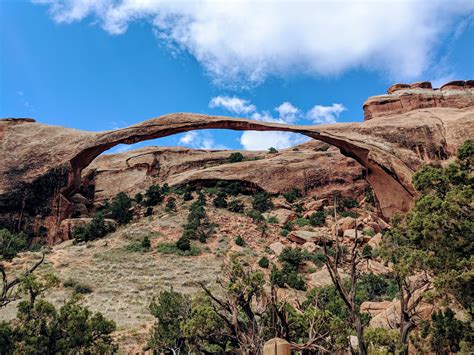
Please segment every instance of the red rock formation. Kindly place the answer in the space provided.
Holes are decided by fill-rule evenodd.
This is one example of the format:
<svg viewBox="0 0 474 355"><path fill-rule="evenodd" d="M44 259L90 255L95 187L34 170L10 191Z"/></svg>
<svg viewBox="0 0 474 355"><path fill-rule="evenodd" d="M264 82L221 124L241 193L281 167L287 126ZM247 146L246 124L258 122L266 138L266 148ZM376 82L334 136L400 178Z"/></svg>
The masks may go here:
<svg viewBox="0 0 474 355"><path fill-rule="evenodd" d="M466 81L453 81L444 85L438 90L433 90L430 82L421 82L410 84L393 84L387 91L388 95L383 95L371 97L364 103L364 119L369 120L375 118L396 114L406 113L417 109L438 107L461 108L469 107L474 105L474 93L472 89L474 84L472 80Z"/></svg>
<svg viewBox="0 0 474 355"><path fill-rule="evenodd" d="M423 164L447 161L454 154L456 147L466 139L474 137L474 93L470 82L464 82L462 89L452 90L453 84L442 90L434 90L415 88L401 89L390 94L371 98L364 105L366 116L381 118L368 120L362 123L352 123L316 126L296 126L224 117L182 113L166 115L126 128L112 131L96 133L45 125L33 122L4 120L0 121L0 225L10 223L10 227L36 226L35 233L39 234L44 227L49 236L58 230L61 221L71 215L71 198L81 187L81 174L101 153L121 143L129 144L197 129L215 128L239 130L284 131L299 133L335 146L345 155L354 159L366 169L368 181L374 190L380 210L387 218L394 213L408 211L416 194L411 183L412 173Z"/></svg>

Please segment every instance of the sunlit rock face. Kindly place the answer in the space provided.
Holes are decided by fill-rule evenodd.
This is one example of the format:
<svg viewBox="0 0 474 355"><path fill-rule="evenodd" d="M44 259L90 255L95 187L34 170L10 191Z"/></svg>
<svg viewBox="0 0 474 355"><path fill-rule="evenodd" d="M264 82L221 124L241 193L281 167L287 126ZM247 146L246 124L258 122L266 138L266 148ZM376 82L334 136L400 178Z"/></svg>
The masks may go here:
<svg viewBox="0 0 474 355"><path fill-rule="evenodd" d="M392 87L389 94L370 98L364 105L366 120L361 123L351 123L315 126L297 126L223 117L185 113L171 114L149 120L127 128L104 132L91 132L41 124L29 119L4 119L0 121L0 225L15 230L23 230L54 243L61 221L74 215L85 217L95 202L112 196L117 190L117 181L124 181L123 189L132 192L135 188L130 182L136 181L138 187L145 186L155 179L174 185L193 181L215 179L234 179L246 181L258 188L274 193L283 191L293 184L300 186L308 179L308 171L320 171L309 179L313 185L321 184L313 193L323 195L325 186L348 185L342 190L357 192L364 188L363 175L374 190L381 214L387 218L397 212L405 212L411 207L416 193L411 182L414 171L424 164L444 164L454 157L456 149L465 139L474 137L473 81L450 82L437 90L431 89L429 83L419 83ZM265 159L244 162L234 166L221 165L230 152L210 152L171 148L167 150L147 148L142 153L130 152L122 157L95 159L102 153L119 144L129 144L188 131L208 128L221 129L296 132L337 147L342 155L332 149L318 152L316 143L305 145L298 151L288 150L267 158L263 152L248 152L248 156L261 157ZM78 193L86 199L79 202ZM127 170L127 164L133 167ZM326 192L331 193L332 186Z"/></svg>

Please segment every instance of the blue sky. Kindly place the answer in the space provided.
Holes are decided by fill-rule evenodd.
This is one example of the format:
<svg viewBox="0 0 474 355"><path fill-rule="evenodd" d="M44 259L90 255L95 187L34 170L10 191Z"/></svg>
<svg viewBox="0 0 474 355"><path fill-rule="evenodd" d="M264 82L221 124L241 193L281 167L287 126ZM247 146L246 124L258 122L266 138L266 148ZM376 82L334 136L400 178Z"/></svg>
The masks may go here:
<svg viewBox="0 0 474 355"><path fill-rule="evenodd" d="M321 1L284 2L238 1L232 2L200 1L168 3L155 0L38 0L32 1L0 0L0 117L32 117L43 123L96 131L122 127L167 113L190 112L236 116L301 124L362 121L362 104L368 96L382 94L392 83L430 80L437 86L451 79L474 79L474 6L472 2L454 0L449 2L402 0L393 8L382 1L343 1L337 4ZM247 133L213 130L168 137L139 145L181 145L199 148L265 149L270 146L281 148L302 142L301 137L285 133Z"/></svg>

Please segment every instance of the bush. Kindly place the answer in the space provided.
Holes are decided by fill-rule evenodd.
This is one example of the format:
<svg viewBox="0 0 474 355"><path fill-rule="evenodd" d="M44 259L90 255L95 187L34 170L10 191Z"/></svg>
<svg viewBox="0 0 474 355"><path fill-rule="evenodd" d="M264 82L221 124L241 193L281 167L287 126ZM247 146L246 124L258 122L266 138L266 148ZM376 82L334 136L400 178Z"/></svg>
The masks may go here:
<svg viewBox="0 0 474 355"><path fill-rule="evenodd" d="M375 195L371 187L367 187L365 190L365 201L369 204L373 206L375 206L376 202Z"/></svg>
<svg viewBox="0 0 474 355"><path fill-rule="evenodd" d="M306 259L313 262L315 265L320 266L324 265L326 263L327 259L326 255L324 253L320 252L315 252L317 253L308 253L310 254L306 255Z"/></svg>
<svg viewBox="0 0 474 355"><path fill-rule="evenodd" d="M342 211L340 214L341 217L345 217L358 218L359 216L360 215L356 212L352 211Z"/></svg>
<svg viewBox="0 0 474 355"><path fill-rule="evenodd" d="M232 200L234 201L229 202L227 208L230 211L236 213L243 213L244 211L244 204L241 202L237 200Z"/></svg>
<svg viewBox="0 0 474 355"><path fill-rule="evenodd" d="M263 256L258 262L259 266L262 268L268 268L269 266L269 259L265 256Z"/></svg>
<svg viewBox="0 0 474 355"><path fill-rule="evenodd" d="M299 227L303 227L309 225L310 223L310 221L308 219L300 217L301 218L297 218L295 222Z"/></svg>
<svg viewBox="0 0 474 355"><path fill-rule="evenodd" d="M374 230L370 228L365 228L367 229L363 229L363 234L368 236L373 237L375 235L375 231Z"/></svg>
<svg viewBox="0 0 474 355"><path fill-rule="evenodd" d="M324 211L317 211L310 215L309 220L310 225L316 227L323 226L325 222L326 214L325 215Z"/></svg>
<svg viewBox="0 0 474 355"><path fill-rule="evenodd" d="M352 208L359 207L359 203L355 200L350 198L340 198L338 199L337 200L337 210L339 213Z"/></svg>
<svg viewBox="0 0 474 355"><path fill-rule="evenodd" d="M214 207L219 208L227 208L228 205L227 202L225 193L221 192L219 192L217 196L214 199L212 203L213 203Z"/></svg>
<svg viewBox="0 0 474 355"><path fill-rule="evenodd" d="M141 193L137 193L134 198L135 202L138 204L140 204L143 200L143 194Z"/></svg>
<svg viewBox="0 0 474 355"><path fill-rule="evenodd" d="M145 217L148 217L153 215L154 211L153 207L147 207L144 214Z"/></svg>
<svg viewBox="0 0 474 355"><path fill-rule="evenodd" d="M93 292L92 288L89 285L83 284L73 279L69 279L63 282L63 286L66 288L72 288L75 293L80 294L89 294Z"/></svg>
<svg viewBox="0 0 474 355"><path fill-rule="evenodd" d="M255 194L253 198L252 205L254 209L262 213L273 208L274 206L269 194L265 192L262 192Z"/></svg>
<svg viewBox="0 0 474 355"><path fill-rule="evenodd" d="M267 220L268 223L271 224L278 224L279 222L278 218L275 216L269 216Z"/></svg>
<svg viewBox="0 0 474 355"><path fill-rule="evenodd" d="M106 224L102 213L98 212L100 213L96 213L91 222L91 223L85 226L80 226L76 228L73 234L75 242L86 242L94 240L103 237L109 233L114 231L114 227L112 225Z"/></svg>
<svg viewBox="0 0 474 355"><path fill-rule="evenodd" d="M191 248L190 240L188 238L182 237L176 242L176 246L179 250L184 251L189 251Z"/></svg>
<svg viewBox="0 0 474 355"><path fill-rule="evenodd" d="M243 161L244 157L243 156L240 152L233 152L235 153L231 153L229 157L229 162L231 163L235 163Z"/></svg>
<svg viewBox="0 0 474 355"><path fill-rule="evenodd" d="M145 206L152 207L150 206L155 206L163 201L163 198L162 191L159 185L151 185L147 190L145 194Z"/></svg>
<svg viewBox="0 0 474 355"><path fill-rule="evenodd" d="M148 236L145 236L142 241L141 244L141 248L142 246L143 251L148 252L151 248L151 244L150 240Z"/></svg>
<svg viewBox="0 0 474 355"><path fill-rule="evenodd" d="M291 268L291 269L298 270L301 265L305 259L305 256L301 249L297 248L285 247L281 253L278 257L278 259L280 262L288 264Z"/></svg>
<svg viewBox="0 0 474 355"><path fill-rule="evenodd" d="M246 245L246 244L243 238L239 235L235 238L235 244L242 247Z"/></svg>
<svg viewBox="0 0 474 355"><path fill-rule="evenodd" d="M191 245L187 239L187 241L190 246L188 250L182 250L177 247L177 243L162 243L158 244L157 249L157 251L163 254L172 254L182 256L196 256L200 254L200 249L195 246Z"/></svg>
<svg viewBox="0 0 474 355"><path fill-rule="evenodd" d="M256 223L260 223L265 221L265 220L262 214L257 210L251 210L247 212L247 215L252 218L253 222Z"/></svg>
<svg viewBox="0 0 474 355"><path fill-rule="evenodd" d="M274 154L279 152L278 151L276 148L272 147L271 146L268 150L269 155L270 154Z"/></svg>
<svg viewBox="0 0 474 355"><path fill-rule="evenodd" d="M183 200L185 201L189 201L193 199L193 195L192 195L191 191L185 191L183 195Z"/></svg>
<svg viewBox="0 0 474 355"><path fill-rule="evenodd" d="M133 215L130 209L132 205L132 202L128 195L123 192L119 192L116 196L112 201L110 205L109 210L111 214L111 217L115 220L121 225L129 223L133 219Z"/></svg>
<svg viewBox="0 0 474 355"><path fill-rule="evenodd" d="M283 195L287 202L292 203L296 201L297 199L302 197L302 195L301 190L295 187L294 186L291 190Z"/></svg>
<svg viewBox="0 0 474 355"><path fill-rule="evenodd" d="M0 229L0 256L6 260L10 260L16 256L20 252L26 250L28 245L27 240L27 236L22 233L17 234L11 233L6 229Z"/></svg>
<svg viewBox="0 0 474 355"><path fill-rule="evenodd" d="M166 211L170 212L171 211L176 211L176 202L175 198L171 197L168 198L168 199L165 207Z"/></svg>

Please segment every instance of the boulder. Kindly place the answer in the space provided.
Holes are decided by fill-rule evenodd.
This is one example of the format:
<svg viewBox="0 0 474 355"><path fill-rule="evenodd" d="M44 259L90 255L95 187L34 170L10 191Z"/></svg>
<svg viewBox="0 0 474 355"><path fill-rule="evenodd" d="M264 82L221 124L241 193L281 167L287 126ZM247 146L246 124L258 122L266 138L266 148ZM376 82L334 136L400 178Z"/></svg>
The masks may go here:
<svg viewBox="0 0 474 355"><path fill-rule="evenodd" d="M320 228L314 231L307 231L301 230L291 231L288 235L287 239L295 243L302 245L308 242L312 242L318 244L326 242L330 239L330 231L325 228Z"/></svg>
<svg viewBox="0 0 474 355"><path fill-rule="evenodd" d="M279 256L285 247L285 245L280 242L274 242L269 245L269 248L273 251L276 256Z"/></svg>
<svg viewBox="0 0 474 355"><path fill-rule="evenodd" d="M389 267L375 260L369 259L358 264L358 270L363 273L371 273L377 275L387 276L391 274L393 270Z"/></svg>
<svg viewBox="0 0 474 355"><path fill-rule="evenodd" d="M295 219L296 219L297 215L294 211L287 209L280 208L273 210L270 212L263 213L263 215L266 220L270 217L276 217L278 221L278 225L282 226L286 224L286 223Z"/></svg>
<svg viewBox="0 0 474 355"><path fill-rule="evenodd" d="M82 195L78 193L74 194L71 200L74 203L79 204L90 205L91 203L87 198Z"/></svg>
<svg viewBox="0 0 474 355"><path fill-rule="evenodd" d="M380 233L378 233L370 239L366 244L374 249L378 249L379 248L382 241L382 234Z"/></svg>
<svg viewBox="0 0 474 355"><path fill-rule="evenodd" d="M313 212L316 211L323 209L324 207L329 205L329 200L327 199L318 199L320 200L312 201L310 202L305 205L306 210Z"/></svg>
<svg viewBox="0 0 474 355"><path fill-rule="evenodd" d="M391 306L392 306L392 301L383 301L379 302L368 301L364 302L360 305L360 312L363 313L369 313L372 317L384 311Z"/></svg>
<svg viewBox="0 0 474 355"><path fill-rule="evenodd" d="M346 230L350 229L354 229L356 225L356 221L354 218L350 217L344 217L338 220L338 229L339 235L343 235Z"/></svg>

